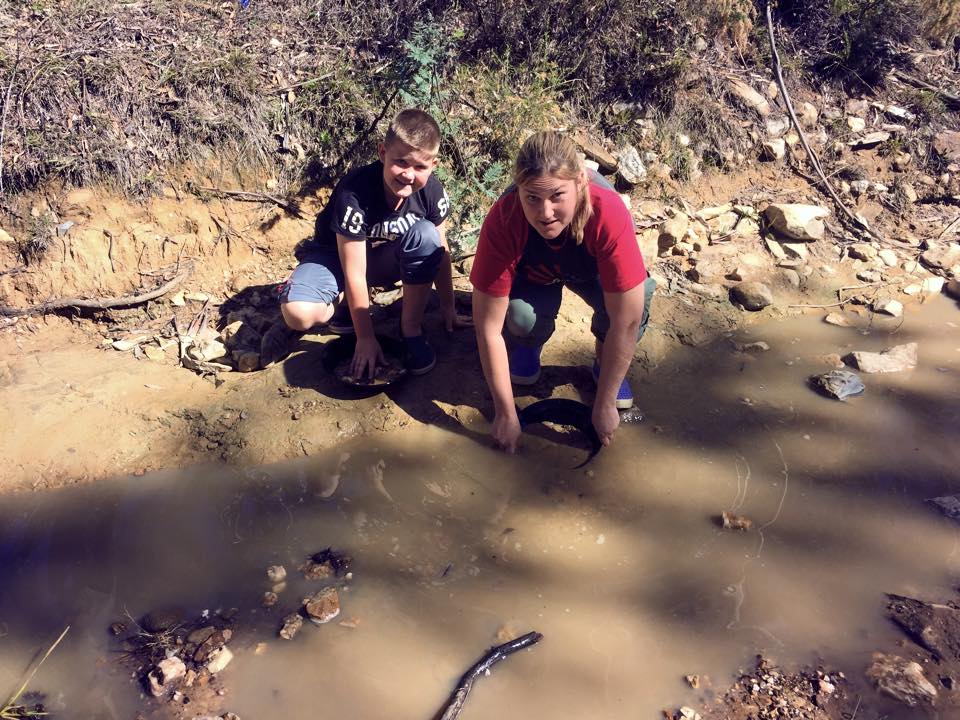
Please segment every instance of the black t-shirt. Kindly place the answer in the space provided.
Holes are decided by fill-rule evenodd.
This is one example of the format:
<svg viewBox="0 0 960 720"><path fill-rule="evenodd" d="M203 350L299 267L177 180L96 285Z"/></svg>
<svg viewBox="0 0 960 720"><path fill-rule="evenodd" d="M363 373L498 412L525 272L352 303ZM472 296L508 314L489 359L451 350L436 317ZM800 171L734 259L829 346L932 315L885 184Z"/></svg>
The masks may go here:
<svg viewBox="0 0 960 720"><path fill-rule="evenodd" d="M568 232L563 232L560 237L554 240L544 239L531 225L523 252L516 270L534 284L545 285L561 282L571 284L587 283L596 279L599 273L596 257L590 254L586 243L576 244Z"/></svg>
<svg viewBox="0 0 960 720"><path fill-rule="evenodd" d="M384 197L383 168L382 162L376 161L348 173L337 185L328 203L317 217L313 244L318 247L336 247L336 234L359 240L365 238L371 242L391 241L396 239L418 221L426 219L438 227L450 212L449 200L440 182L431 174L425 186L405 200L398 210L388 208Z"/></svg>

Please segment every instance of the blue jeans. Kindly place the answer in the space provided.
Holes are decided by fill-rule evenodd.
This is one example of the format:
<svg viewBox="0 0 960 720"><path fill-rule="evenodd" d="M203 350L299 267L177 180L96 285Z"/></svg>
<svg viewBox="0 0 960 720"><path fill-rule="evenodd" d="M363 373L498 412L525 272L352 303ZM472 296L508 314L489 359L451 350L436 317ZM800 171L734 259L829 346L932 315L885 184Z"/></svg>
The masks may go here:
<svg viewBox="0 0 960 720"><path fill-rule="evenodd" d="M594 311L591 326L592 334L603 343L610 326L610 320L605 307L603 293L598 277L593 282L570 284L555 283L547 285L535 284L518 274L515 278L511 290L505 326L508 345L516 344L532 347L541 347L555 332L555 323L562 300L562 289L565 285L584 300ZM638 343L646 329L649 318L649 310L656 284L652 277L648 277L643 283L644 299L644 310L637 336Z"/></svg>
<svg viewBox="0 0 960 720"><path fill-rule="evenodd" d="M433 282L444 253L437 228L429 220L421 220L394 241L381 243L374 247L367 247L367 281L369 286L388 286L399 280L407 284L428 284ZM343 272L337 248L333 246L310 250L281 289L280 303L305 302L325 304L332 304L345 287Z"/></svg>

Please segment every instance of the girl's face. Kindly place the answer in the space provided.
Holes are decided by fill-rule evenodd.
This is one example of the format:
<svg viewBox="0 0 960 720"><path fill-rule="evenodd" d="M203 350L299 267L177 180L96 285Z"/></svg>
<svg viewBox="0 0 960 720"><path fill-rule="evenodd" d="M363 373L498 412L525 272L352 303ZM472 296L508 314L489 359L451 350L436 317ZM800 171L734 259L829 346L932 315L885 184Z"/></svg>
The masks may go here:
<svg viewBox="0 0 960 720"><path fill-rule="evenodd" d="M571 222L575 213L580 192L584 179L579 177L575 179L562 179L552 175L542 175L526 182L518 188L522 209L527 220L538 233L547 240L557 238Z"/></svg>

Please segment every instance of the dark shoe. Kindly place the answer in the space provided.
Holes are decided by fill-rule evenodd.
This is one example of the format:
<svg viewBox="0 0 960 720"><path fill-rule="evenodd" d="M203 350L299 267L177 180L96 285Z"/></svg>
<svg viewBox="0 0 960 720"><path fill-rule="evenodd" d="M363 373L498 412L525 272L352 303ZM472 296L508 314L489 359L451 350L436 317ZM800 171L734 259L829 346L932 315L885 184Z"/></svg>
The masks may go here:
<svg viewBox="0 0 960 720"><path fill-rule="evenodd" d="M436 364L436 356L434 350L422 335L413 337L402 337L404 348L404 363L408 371L414 375L422 375L433 369Z"/></svg>
<svg viewBox="0 0 960 720"><path fill-rule="evenodd" d="M266 368L273 364L286 358L296 346L303 334L288 327L282 318L275 322L262 337L260 350L261 368Z"/></svg>
<svg viewBox="0 0 960 720"><path fill-rule="evenodd" d="M333 334L338 335L346 335L355 334L349 307L346 302L342 302L337 308L327 325L327 329Z"/></svg>
<svg viewBox="0 0 960 720"><path fill-rule="evenodd" d="M511 382L518 385L533 385L538 381L541 373L540 357L542 346L529 347L529 346L516 345L508 351L508 361Z"/></svg>
<svg viewBox="0 0 960 720"><path fill-rule="evenodd" d="M634 406L634 397L629 383L625 377L621 383L616 397L615 406L619 409L628 409ZM595 360L592 369L592 376L595 384L598 384L600 371L599 361Z"/></svg>

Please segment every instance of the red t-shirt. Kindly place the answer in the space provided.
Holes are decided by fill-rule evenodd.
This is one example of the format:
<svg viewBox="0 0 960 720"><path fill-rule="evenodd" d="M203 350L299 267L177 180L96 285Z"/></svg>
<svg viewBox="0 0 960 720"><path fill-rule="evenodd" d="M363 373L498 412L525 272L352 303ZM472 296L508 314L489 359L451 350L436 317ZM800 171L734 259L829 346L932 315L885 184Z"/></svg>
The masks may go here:
<svg viewBox="0 0 960 720"><path fill-rule="evenodd" d="M476 289L495 297L508 296L515 276L519 270L532 282L542 284L557 282L579 282L599 276L601 287L606 292L624 292L638 286L648 277L630 214L619 195L613 190L591 183L589 187L593 213L585 227L582 246L576 246L570 238L558 248L540 236L525 219L517 190L512 188L499 198L487 214L482 227L470 279Z"/></svg>

